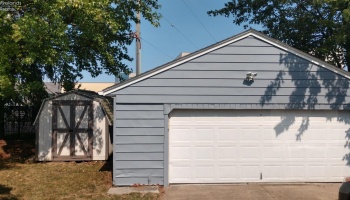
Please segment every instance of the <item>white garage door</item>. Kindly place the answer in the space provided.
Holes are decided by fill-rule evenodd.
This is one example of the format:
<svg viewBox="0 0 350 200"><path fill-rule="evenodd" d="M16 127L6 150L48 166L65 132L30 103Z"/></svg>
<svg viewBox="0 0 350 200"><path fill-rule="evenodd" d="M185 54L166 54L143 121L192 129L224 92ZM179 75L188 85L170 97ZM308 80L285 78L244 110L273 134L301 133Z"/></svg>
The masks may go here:
<svg viewBox="0 0 350 200"><path fill-rule="evenodd" d="M171 112L169 126L169 183L222 183L245 182L335 182L342 181L344 176L350 176L350 167L346 164L350 164L350 150L346 144L349 127L349 111L303 111L281 110L276 111L266 110L180 110Z"/></svg>

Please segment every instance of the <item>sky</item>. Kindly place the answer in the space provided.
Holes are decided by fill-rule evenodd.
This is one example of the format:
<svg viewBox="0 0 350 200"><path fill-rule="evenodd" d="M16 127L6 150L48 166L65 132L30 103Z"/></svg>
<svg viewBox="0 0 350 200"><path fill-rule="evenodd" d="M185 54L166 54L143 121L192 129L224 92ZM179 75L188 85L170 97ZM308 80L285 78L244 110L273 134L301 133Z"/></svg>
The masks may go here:
<svg viewBox="0 0 350 200"><path fill-rule="evenodd" d="M143 19L141 19L141 56L141 71L145 72L173 60L182 52L193 52L230 37L244 31L243 25L239 26L233 24L232 17L228 18L223 16L218 16L214 17L207 14L207 11L217 9L223 8L225 3L230 0L158 0L161 7L158 12L163 16L160 21L160 27L155 27ZM88 73L83 73L84 77L80 82L115 82L115 76L103 74L93 79ZM134 58L136 53L135 41L128 47L129 55ZM132 62L123 61L135 72L135 59ZM249 27L259 30L262 28L254 25Z"/></svg>

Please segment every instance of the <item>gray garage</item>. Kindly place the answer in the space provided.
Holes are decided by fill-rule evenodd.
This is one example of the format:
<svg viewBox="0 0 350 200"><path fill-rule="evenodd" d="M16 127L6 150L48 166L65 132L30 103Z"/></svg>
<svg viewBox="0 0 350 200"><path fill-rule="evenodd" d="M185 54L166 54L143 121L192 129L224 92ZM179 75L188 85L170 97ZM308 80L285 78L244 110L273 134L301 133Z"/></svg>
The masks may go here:
<svg viewBox="0 0 350 200"><path fill-rule="evenodd" d="M105 89L103 94L114 98L114 163L113 179L114 185L148 184L197 183L280 182L339 182L350 174L348 141L349 135L349 99L348 95L350 74L327 63L273 39L255 30L249 30L180 58L121 83Z"/></svg>
<svg viewBox="0 0 350 200"><path fill-rule="evenodd" d="M74 90L44 100L34 123L36 126L36 155L38 161L63 161L102 160L107 160L112 153L112 142L111 140L113 115L112 108L109 98L101 96L94 92L83 90Z"/></svg>

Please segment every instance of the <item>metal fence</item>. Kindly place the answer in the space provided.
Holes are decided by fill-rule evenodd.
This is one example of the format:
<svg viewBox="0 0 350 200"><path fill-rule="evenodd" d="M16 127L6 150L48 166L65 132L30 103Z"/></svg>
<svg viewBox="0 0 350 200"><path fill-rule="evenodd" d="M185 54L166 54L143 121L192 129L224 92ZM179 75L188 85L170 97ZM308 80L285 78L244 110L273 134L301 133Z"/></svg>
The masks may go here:
<svg viewBox="0 0 350 200"><path fill-rule="evenodd" d="M33 112L33 107L29 106L17 105L8 105L10 106L5 106L4 119L4 130L5 136L7 135L11 135L22 136L23 134L27 134L34 133L35 131L35 127L33 126L33 122L35 115Z"/></svg>

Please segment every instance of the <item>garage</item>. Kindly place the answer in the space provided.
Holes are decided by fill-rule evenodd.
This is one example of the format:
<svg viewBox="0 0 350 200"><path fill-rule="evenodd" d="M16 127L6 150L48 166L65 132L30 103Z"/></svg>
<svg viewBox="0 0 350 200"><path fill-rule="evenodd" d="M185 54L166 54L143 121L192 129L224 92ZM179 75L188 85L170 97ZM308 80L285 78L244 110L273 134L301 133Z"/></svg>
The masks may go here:
<svg viewBox="0 0 350 200"><path fill-rule="evenodd" d="M113 97L114 120L113 155L113 184L119 186L138 184L156 184L163 185L187 183L199 183L302 182L340 182L350 174L350 73L254 30L251 29L182 57L103 90L103 95Z"/></svg>
<svg viewBox="0 0 350 200"><path fill-rule="evenodd" d="M328 111L262 110L258 111L254 110L177 110L170 114L169 149L169 183L224 183L247 182L331 182L343 181L343 174L350 174L349 166L343 165L348 161L341 159L347 154L348 149L345 145L344 138L349 127L341 119L348 118L349 112L341 111Z"/></svg>

